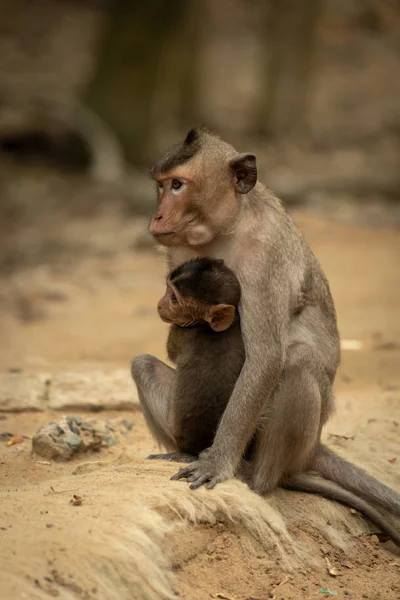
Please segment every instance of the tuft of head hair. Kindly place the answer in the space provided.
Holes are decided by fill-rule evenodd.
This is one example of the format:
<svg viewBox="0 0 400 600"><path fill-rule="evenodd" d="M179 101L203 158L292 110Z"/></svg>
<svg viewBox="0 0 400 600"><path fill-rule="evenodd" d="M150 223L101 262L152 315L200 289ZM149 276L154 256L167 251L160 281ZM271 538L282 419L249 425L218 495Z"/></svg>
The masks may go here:
<svg viewBox="0 0 400 600"><path fill-rule="evenodd" d="M200 139L200 134L198 129L197 128L193 128L188 132L184 141L184 145L190 145L196 142Z"/></svg>
<svg viewBox="0 0 400 600"><path fill-rule="evenodd" d="M207 132L202 128L192 128L187 134L184 140L176 144L158 161L152 167L151 172L153 175L158 174L163 174L167 173L176 167L184 164L189 161L200 151L202 134Z"/></svg>
<svg viewBox="0 0 400 600"><path fill-rule="evenodd" d="M223 304L228 304L237 307L239 303L241 294L240 285L236 276L225 264L222 259L213 259L206 257L201 258L197 258L187 261L176 268L169 274L169 278L183 296L195 298L210 305Z"/></svg>

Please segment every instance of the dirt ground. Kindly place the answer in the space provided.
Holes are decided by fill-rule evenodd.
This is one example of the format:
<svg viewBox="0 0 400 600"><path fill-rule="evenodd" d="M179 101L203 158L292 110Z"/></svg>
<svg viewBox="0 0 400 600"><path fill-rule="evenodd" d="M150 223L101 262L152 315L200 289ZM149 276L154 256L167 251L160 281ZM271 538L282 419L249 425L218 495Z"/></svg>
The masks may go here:
<svg viewBox="0 0 400 600"><path fill-rule="evenodd" d="M64 463L50 463L31 455L31 440L11 447L0 441L0 557L6 567L0 578L1 598L150 598L165 597L160 593L109 591L103 580L91 583L90 556L107 558L107 547L92 542L91 532L107 530L121 540L127 535L125 514L130 506L156 491L162 494L187 494L185 483L168 481L177 466L143 461L155 448L139 410L132 414L103 412L101 418L116 416L132 418L135 423L130 435L119 444L96 455ZM164 358L167 326L159 321L155 311L156 301L162 294L165 269L162 252L122 250L109 257L84 258L75 264L42 266L12 275L0 285L0 373L18 369L30 373L86 372L128 369L131 356L148 352ZM369 469L400 491L400 238L398 230L360 228L302 213L294 215L326 271L335 298L344 350L336 385L338 412L327 427L326 438L332 446L360 456ZM353 535L349 545L336 547L310 523L315 500L298 494L298 517L289 529L292 536L306 545L310 554L318 558L318 564L286 571L273 543L269 552L238 523L199 518L180 534L179 530L168 536L163 557L151 556L161 563L167 556L174 577L173 590L181 597L193 600L220 598L228 600L302 600L327 597L392 600L400 597L400 554L391 543L380 543L375 536ZM59 417L60 413L0 413L0 430L31 437L40 425ZM79 562L88 560L86 585L73 574ZM115 469L100 464L92 470L76 468L89 460L113 462ZM74 493L86 499L82 506L74 507L68 502ZM170 508L159 511L168 521ZM220 486L222 495L235 488ZM199 498L212 493L200 490ZM150 569L142 577L152 578Z"/></svg>

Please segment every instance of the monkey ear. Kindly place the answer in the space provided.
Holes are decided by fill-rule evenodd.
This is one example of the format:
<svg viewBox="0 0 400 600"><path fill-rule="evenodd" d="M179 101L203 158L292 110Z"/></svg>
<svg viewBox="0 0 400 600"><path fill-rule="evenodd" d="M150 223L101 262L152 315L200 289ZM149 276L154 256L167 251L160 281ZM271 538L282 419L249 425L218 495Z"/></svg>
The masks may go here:
<svg viewBox="0 0 400 600"><path fill-rule="evenodd" d="M196 128L192 128L188 133L185 138L184 143L186 145L190 145L194 142L198 141L200 137L198 130Z"/></svg>
<svg viewBox="0 0 400 600"><path fill-rule="evenodd" d="M235 313L235 307L230 305L223 304L219 304L211 307L207 312L205 319L209 324L212 329L217 332L225 331L227 329L231 326L234 319Z"/></svg>
<svg viewBox="0 0 400 600"><path fill-rule="evenodd" d="M256 155L249 153L243 153L245 154L240 154L230 160L229 164L234 173L236 191L241 194L246 194L252 190L257 181L257 174Z"/></svg>

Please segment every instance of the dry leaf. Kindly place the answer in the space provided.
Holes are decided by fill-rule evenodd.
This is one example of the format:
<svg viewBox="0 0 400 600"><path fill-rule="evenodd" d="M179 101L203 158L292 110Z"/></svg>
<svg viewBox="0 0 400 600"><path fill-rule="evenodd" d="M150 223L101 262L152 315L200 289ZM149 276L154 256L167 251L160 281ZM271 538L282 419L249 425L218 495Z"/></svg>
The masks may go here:
<svg viewBox="0 0 400 600"><path fill-rule="evenodd" d="M391 459L388 459L388 461L389 463L394 464L396 462L397 458L395 457Z"/></svg>
<svg viewBox="0 0 400 600"><path fill-rule="evenodd" d="M13 437L9 439L6 443L7 446L11 446L14 445L19 444L25 441L25 438L22 436L13 436Z"/></svg>

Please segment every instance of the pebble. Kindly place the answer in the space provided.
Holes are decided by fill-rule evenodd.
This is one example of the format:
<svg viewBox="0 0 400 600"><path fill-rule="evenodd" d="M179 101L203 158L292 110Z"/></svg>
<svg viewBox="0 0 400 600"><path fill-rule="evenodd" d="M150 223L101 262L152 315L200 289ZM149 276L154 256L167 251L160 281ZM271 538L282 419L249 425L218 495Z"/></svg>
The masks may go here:
<svg viewBox="0 0 400 600"><path fill-rule="evenodd" d="M98 450L102 447L108 447L113 446L118 443L119 434L125 435L128 428L129 431L130 421L127 429L125 420L119 419L115 419L111 421L105 420L94 419L90 421L84 421L79 417L66 416L61 418L58 422L54 420L41 427L33 438L32 443L32 447L34 452L44 458L59 461L67 461L79 453L91 450Z"/></svg>
<svg viewBox="0 0 400 600"><path fill-rule="evenodd" d="M78 429L78 434L74 433L69 434L64 440L67 445L71 447L74 451L78 450L83 442L79 435L79 431Z"/></svg>

